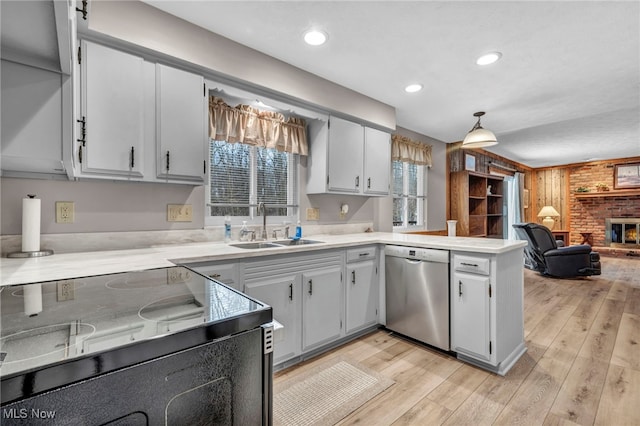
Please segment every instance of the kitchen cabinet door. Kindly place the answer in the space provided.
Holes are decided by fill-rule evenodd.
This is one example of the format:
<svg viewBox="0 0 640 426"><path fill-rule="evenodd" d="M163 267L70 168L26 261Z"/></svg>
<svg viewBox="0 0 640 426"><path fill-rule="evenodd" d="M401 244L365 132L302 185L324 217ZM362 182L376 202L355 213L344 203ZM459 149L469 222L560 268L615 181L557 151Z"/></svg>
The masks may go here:
<svg viewBox="0 0 640 426"><path fill-rule="evenodd" d="M362 193L362 170L363 146L364 131L362 125L344 120L335 117L331 117L329 123L328 164L328 182L327 189L331 191L357 193Z"/></svg>
<svg viewBox="0 0 640 426"><path fill-rule="evenodd" d="M167 178L203 182L206 174L206 152L205 119L206 97L203 77L189 72L158 64L156 68L156 127L157 149L157 174L159 178Z"/></svg>
<svg viewBox="0 0 640 426"><path fill-rule="evenodd" d="M374 260L369 260L347 265L346 273L346 333L350 333L378 323L378 275Z"/></svg>
<svg viewBox="0 0 640 426"><path fill-rule="evenodd" d="M341 315L343 307L342 294L341 267L335 266L302 273L303 322L303 351L341 337L342 319Z"/></svg>
<svg viewBox="0 0 640 426"><path fill-rule="evenodd" d="M141 178L143 174L143 156L144 136L143 132L144 116L143 58L86 41L82 41L81 86L81 111L79 121L84 117L85 123L78 123L76 135L82 142L76 142L75 157L80 164L81 173L112 175Z"/></svg>
<svg viewBox="0 0 640 426"><path fill-rule="evenodd" d="M273 310L273 318L283 326L281 339L276 339L274 343L274 365L300 354L301 321L300 316L300 274L272 278L262 278L259 282L245 283L246 294L258 300L271 306Z"/></svg>
<svg viewBox="0 0 640 426"><path fill-rule="evenodd" d="M391 148L390 134L376 129L365 127L364 152L364 186L363 191L366 194L379 195L388 195L390 188Z"/></svg>
<svg viewBox="0 0 640 426"><path fill-rule="evenodd" d="M452 350L483 360L490 361L492 349L490 326L490 280L488 276L475 275L455 272L451 285L451 302Z"/></svg>

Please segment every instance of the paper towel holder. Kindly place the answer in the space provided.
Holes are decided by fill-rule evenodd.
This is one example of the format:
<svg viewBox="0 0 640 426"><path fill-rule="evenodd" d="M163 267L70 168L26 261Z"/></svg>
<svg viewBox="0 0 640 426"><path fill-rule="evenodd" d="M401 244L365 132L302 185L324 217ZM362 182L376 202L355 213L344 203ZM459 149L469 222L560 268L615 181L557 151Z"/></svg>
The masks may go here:
<svg viewBox="0 0 640 426"><path fill-rule="evenodd" d="M46 249L44 250L30 251L26 251L14 252L7 254L7 258L27 258L42 257L46 256L53 255L53 250ZM33 199L37 196L30 194L26 195L29 199Z"/></svg>

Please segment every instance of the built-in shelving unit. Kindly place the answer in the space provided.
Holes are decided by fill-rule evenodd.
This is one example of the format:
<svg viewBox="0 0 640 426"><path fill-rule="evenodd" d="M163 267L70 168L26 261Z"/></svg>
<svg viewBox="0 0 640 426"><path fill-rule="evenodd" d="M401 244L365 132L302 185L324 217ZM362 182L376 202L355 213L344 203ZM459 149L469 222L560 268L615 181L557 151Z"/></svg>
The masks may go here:
<svg viewBox="0 0 640 426"><path fill-rule="evenodd" d="M503 238L503 198L504 184L503 177L468 171L461 171L451 173L451 218L458 221L457 228L457 235L464 236Z"/></svg>

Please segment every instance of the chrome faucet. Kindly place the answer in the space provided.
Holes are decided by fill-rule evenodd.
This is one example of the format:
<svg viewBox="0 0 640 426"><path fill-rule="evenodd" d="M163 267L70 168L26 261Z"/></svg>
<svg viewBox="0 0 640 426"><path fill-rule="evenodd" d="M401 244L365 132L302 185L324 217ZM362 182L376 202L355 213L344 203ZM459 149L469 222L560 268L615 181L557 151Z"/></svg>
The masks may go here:
<svg viewBox="0 0 640 426"><path fill-rule="evenodd" d="M261 233L261 239L265 241L268 239L267 234L266 225L266 221L267 213L265 204L261 201L258 205L257 210L257 214L260 215L262 211L263 219L263 225Z"/></svg>

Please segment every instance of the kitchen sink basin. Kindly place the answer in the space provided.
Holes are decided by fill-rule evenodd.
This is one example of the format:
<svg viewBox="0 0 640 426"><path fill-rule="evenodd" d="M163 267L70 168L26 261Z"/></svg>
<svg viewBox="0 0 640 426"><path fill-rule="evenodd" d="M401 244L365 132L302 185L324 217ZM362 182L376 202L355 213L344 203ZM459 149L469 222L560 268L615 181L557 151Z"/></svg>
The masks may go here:
<svg viewBox="0 0 640 426"><path fill-rule="evenodd" d="M230 246L239 248L248 249L256 249L271 248L287 246L291 246L324 243L321 241L302 239L295 240L291 239L286 239L288 240L264 241L250 242L236 243L230 244Z"/></svg>
<svg viewBox="0 0 640 426"><path fill-rule="evenodd" d="M238 243L230 244L230 246L239 248L248 249L257 249L268 248L281 247L283 246L279 244L275 244L271 242L266 242L262 241L260 242L254 242Z"/></svg>
<svg viewBox="0 0 640 426"><path fill-rule="evenodd" d="M312 240L306 239L300 239L296 240L292 239L288 239L286 240L277 240L272 242L275 244L285 246L304 245L309 244L313 244L324 243L321 241Z"/></svg>

